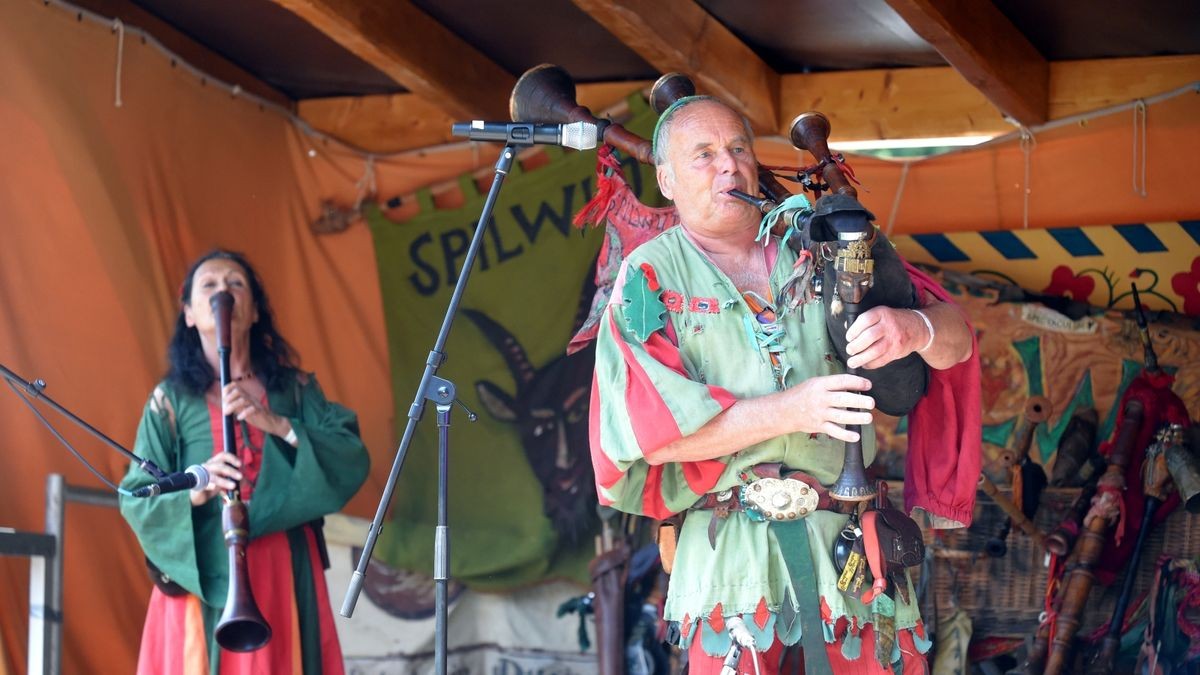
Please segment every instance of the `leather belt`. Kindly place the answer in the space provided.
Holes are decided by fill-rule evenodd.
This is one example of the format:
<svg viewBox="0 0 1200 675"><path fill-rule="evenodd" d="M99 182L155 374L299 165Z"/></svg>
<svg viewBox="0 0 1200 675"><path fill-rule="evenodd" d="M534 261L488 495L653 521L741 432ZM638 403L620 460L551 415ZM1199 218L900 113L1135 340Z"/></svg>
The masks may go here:
<svg viewBox="0 0 1200 675"><path fill-rule="evenodd" d="M806 472L784 469L780 463L758 464L741 473L745 484L716 493L705 494L693 505L693 509L712 510L717 518L724 518L734 511L745 511L753 514L757 519L775 521L792 520L804 517L814 510L831 510L834 504L827 489Z"/></svg>

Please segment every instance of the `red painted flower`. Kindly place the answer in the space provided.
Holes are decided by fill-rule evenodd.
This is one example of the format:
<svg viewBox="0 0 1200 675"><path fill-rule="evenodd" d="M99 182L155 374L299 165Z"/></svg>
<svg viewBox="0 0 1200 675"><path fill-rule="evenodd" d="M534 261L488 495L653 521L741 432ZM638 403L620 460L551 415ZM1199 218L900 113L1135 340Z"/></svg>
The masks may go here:
<svg viewBox="0 0 1200 675"><path fill-rule="evenodd" d="M1190 271L1177 273L1172 278L1172 288L1178 295L1184 299L1183 312L1190 316L1200 316L1200 255L1192 260Z"/></svg>
<svg viewBox="0 0 1200 675"><path fill-rule="evenodd" d="M667 310L676 313L682 313L684 306L684 296L679 292L671 290L664 290L662 293L662 298Z"/></svg>
<svg viewBox="0 0 1200 675"><path fill-rule="evenodd" d="M1095 280L1089 276L1078 275L1067 266L1061 265L1053 270L1050 283L1043 291L1044 294L1062 296L1070 295L1075 301L1086 302L1095 287Z"/></svg>

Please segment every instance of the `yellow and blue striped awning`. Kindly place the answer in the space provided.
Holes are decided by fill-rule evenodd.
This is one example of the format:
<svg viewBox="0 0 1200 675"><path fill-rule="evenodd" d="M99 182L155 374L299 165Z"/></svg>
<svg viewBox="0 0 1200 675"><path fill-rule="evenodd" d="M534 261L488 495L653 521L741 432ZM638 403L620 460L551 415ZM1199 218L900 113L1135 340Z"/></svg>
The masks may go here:
<svg viewBox="0 0 1200 675"><path fill-rule="evenodd" d="M982 276L1000 277L1034 293L1069 294L1075 299L1104 308L1132 309L1129 284L1136 281L1143 303L1150 308L1200 315L1200 221L1154 222L1102 226L931 234L898 235L892 238L901 254L911 261L925 263ZM1078 282L1064 286L1061 280L1071 278Z"/></svg>

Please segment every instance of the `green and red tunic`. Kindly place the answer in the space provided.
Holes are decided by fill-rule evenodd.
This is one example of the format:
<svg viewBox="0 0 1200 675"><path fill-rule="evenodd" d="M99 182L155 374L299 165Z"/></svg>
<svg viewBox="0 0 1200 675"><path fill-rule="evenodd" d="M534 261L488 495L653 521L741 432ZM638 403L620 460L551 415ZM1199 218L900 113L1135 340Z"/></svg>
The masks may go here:
<svg viewBox="0 0 1200 675"><path fill-rule="evenodd" d="M139 673L340 673L343 667L313 522L342 507L364 482L370 462L353 412L327 399L313 376L295 372L287 376L283 386L266 394L270 410L289 419L297 434L298 448L242 423L237 426L237 452L243 464L242 499L247 503L251 539L246 552L254 598L272 630L272 640L262 649L245 654L223 651L214 641L213 632L223 610L228 586L228 561L221 523L221 499L193 508L186 491L145 499L121 498L121 512L135 532L147 557L161 572L188 592L172 597L156 587L152 593L139 658ZM185 394L162 382L145 405L134 451L168 472L181 471L220 452L222 415L218 406L206 403L204 397ZM131 466L121 485L130 491L153 481L141 469Z"/></svg>
<svg viewBox="0 0 1200 675"><path fill-rule="evenodd" d="M752 398L797 385L808 378L845 372L843 364L835 357L819 307L776 316L749 302L726 276L678 225L639 247L627 258L599 332L591 414L591 447L600 501L623 511L661 519L688 509L704 494L736 488L750 480L753 465L776 462L806 472L827 486L835 481L843 463L844 443L821 434L795 433L748 446L731 455L703 461L651 464L647 460L669 443L694 432L739 399ZM837 589L830 549L847 517L823 510L806 517L821 607L800 609L773 529L735 510L716 529L716 547L708 539L713 511L689 510L681 530L665 610L666 619L679 624L683 647L700 638L708 655L723 655L730 645L724 619L741 615L765 652L776 636L785 645L799 641L798 611L820 612L826 643L840 642L846 658L857 658L862 629L871 622L871 608ZM771 293L775 298L791 272L797 256L772 237L764 249ZM897 644L915 644L923 653L928 647L915 603L905 603L897 596L896 615ZM875 441L871 428L862 430L866 462L874 459Z"/></svg>

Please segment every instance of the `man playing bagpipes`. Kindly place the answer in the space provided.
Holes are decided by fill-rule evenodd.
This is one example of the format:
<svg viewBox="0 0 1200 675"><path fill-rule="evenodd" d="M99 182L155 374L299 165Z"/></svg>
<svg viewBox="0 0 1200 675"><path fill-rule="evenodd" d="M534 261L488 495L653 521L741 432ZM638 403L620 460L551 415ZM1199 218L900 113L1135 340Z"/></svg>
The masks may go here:
<svg viewBox="0 0 1200 675"><path fill-rule="evenodd" d="M850 520L834 508L827 489L839 478L846 444L859 444L868 463L874 456L872 380L844 372L848 366L869 373L914 355L919 368L951 369L972 359L977 403L978 371L971 330L956 307L921 295L913 310L879 306L864 310L842 335L842 351L831 337L820 307L804 311L813 274L796 278L809 261L760 224L760 210L728 193L756 191L758 168L746 119L710 96L681 98L662 114L652 142L660 190L675 203L681 222L627 255L600 323L591 414L592 452L600 501L624 511L660 519L684 512L665 610L688 654L690 674L717 673L723 665L741 672L777 673L785 645L803 644L806 673L847 672L920 672L929 643L907 575L880 569L882 552L870 545L863 553L876 580L855 592L841 591L833 548ZM939 516L969 524L980 460L973 457L974 475L911 499ZM834 229L845 212L865 209L836 200L812 213L812 227ZM922 450L923 470L938 471L957 462L957 447ZM955 394L930 383L938 405Z"/></svg>

